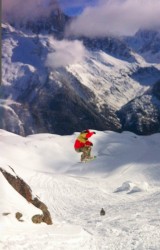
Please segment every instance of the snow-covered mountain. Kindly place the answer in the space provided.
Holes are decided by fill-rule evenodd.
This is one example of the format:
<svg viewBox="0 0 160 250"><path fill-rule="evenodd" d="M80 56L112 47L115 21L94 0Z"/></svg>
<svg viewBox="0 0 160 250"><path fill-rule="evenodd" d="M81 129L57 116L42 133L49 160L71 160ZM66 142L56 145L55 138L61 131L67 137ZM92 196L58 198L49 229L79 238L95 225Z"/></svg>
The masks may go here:
<svg viewBox="0 0 160 250"><path fill-rule="evenodd" d="M159 81L155 84L147 91L143 95L136 98L134 100L123 106L119 113L122 121L124 131L125 130L134 131L139 134L148 134L156 132L160 132L160 81Z"/></svg>
<svg viewBox="0 0 160 250"><path fill-rule="evenodd" d="M145 29L147 30L140 30L136 33L134 37L130 38L130 37L125 39L125 40L129 45L130 46L142 56L143 56L146 61L152 63L160 63L160 45L159 47L160 41L160 29L151 30Z"/></svg>
<svg viewBox="0 0 160 250"><path fill-rule="evenodd" d="M27 183L42 202L45 202L51 214L53 225L39 224L33 224L31 220L33 215L41 213L39 209L34 207L15 191L5 179L0 171L1 190L0 191L0 236L0 249L18 250L21 249L37 249L76 250L119 250L129 249L139 250L160 249L160 225L159 221L160 215L160 134L156 134L149 136L138 136L129 132L117 133L109 131L97 132L91 139L93 143L93 154L97 156L96 160L86 163L79 163L80 155L74 151L73 145L78 133L75 133L69 136L61 136L54 134L39 134L23 137L0 130L0 167L8 171L14 176L13 170ZM16 211L23 214L22 220L18 221L15 217ZM106 211L105 216L100 216L100 212L102 208Z"/></svg>
<svg viewBox="0 0 160 250"><path fill-rule="evenodd" d="M121 38L110 37L103 39L89 39L85 38L73 39L62 39L62 33L67 18L60 18L56 20L62 20L63 28L56 28L56 32L61 35L55 35L55 30L50 28L46 33L44 29L39 28L38 32L29 26L20 28L14 27L6 23L2 25L3 31L2 36L3 46L2 53L3 59L2 76L3 84L1 87L1 97L0 108L2 116L0 123L0 127L19 134L24 135L40 132L52 132L60 134L69 134L76 130L80 130L87 127L102 130L107 129L117 131L121 131L124 127L118 111L125 105L134 99L142 95L160 79L159 50L149 50L152 57L151 61L147 60L142 50L145 46L145 37L142 43L143 36L141 36L141 43L136 41L138 35L131 38ZM151 49L155 37L155 48L157 43L158 34L152 37ZM137 43L143 44L139 50ZM157 132L150 129L148 133ZM41 28L45 26L41 22ZM146 133L142 130L140 133ZM58 36L61 40L57 40Z"/></svg>

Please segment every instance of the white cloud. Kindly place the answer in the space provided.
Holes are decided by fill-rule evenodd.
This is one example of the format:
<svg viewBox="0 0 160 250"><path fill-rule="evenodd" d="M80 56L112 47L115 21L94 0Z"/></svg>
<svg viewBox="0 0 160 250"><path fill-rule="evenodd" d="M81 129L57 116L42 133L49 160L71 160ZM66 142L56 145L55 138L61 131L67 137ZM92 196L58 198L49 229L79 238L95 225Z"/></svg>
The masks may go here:
<svg viewBox="0 0 160 250"><path fill-rule="evenodd" d="M74 20L66 30L66 34L69 35L73 34L76 35L82 35L91 37L100 36L104 36L108 34L121 35L130 35L136 32L140 28L151 28L156 26L160 26L160 0L107 0L109 1L100 0L98 5L93 7L89 7L85 9L81 15Z"/></svg>
<svg viewBox="0 0 160 250"><path fill-rule="evenodd" d="M4 21L8 21L13 20L15 21L20 20L36 19L37 17L44 16L48 16L52 10L53 10L57 9L59 5L58 4L57 0L26 0L28 1L22 0L3 0L2 9L2 16Z"/></svg>
<svg viewBox="0 0 160 250"><path fill-rule="evenodd" d="M82 61L87 53L87 52L81 41L76 40L72 41L66 40L59 41L55 40L52 40L52 47L54 50L54 52L48 54L46 61L46 66L53 68L64 67L69 65L72 64L78 63Z"/></svg>

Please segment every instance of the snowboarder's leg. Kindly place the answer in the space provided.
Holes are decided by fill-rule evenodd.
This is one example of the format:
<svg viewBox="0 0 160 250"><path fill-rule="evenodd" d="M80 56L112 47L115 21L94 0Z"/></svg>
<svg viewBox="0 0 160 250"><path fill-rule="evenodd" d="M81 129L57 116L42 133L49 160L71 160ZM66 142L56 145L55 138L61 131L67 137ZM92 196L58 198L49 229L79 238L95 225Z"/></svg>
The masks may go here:
<svg viewBox="0 0 160 250"><path fill-rule="evenodd" d="M91 157L91 148L92 150L91 146L84 146L86 147L82 147L78 149L76 149L76 152L79 152L77 153L81 152L82 153L81 158L81 162L82 162L88 159L92 159L94 157Z"/></svg>
<svg viewBox="0 0 160 250"><path fill-rule="evenodd" d="M86 158L90 158L91 156L91 148L92 147L88 146L86 148Z"/></svg>
<svg viewBox="0 0 160 250"><path fill-rule="evenodd" d="M82 151L81 158L81 162L84 161L85 157L86 157L85 150L84 148L81 148L81 153Z"/></svg>
<svg viewBox="0 0 160 250"><path fill-rule="evenodd" d="M81 156L81 161L85 161L85 159L89 159L90 157L91 151L91 147L90 146L86 146L82 148L81 149L82 153L83 152Z"/></svg>
<svg viewBox="0 0 160 250"><path fill-rule="evenodd" d="M81 162L83 162L86 157L86 151L85 147L83 147L76 149L76 152L81 153L82 153L81 156Z"/></svg>

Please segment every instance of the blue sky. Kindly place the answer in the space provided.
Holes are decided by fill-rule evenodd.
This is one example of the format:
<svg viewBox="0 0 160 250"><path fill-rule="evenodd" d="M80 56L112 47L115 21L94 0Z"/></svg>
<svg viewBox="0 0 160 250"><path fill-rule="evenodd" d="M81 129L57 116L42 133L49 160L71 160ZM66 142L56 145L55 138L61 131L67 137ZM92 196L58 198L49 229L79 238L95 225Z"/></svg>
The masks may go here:
<svg viewBox="0 0 160 250"><path fill-rule="evenodd" d="M63 10L67 15L72 16L78 15L82 13L84 9L88 6L93 6L97 4L98 2L98 0L70 0L72 1L66 0L59 0L59 2Z"/></svg>

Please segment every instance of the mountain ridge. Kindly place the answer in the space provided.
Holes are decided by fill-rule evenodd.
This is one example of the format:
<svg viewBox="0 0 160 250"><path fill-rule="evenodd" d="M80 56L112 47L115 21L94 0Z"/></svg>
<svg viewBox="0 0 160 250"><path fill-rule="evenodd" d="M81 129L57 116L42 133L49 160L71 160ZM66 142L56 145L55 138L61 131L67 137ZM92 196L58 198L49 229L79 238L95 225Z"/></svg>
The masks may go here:
<svg viewBox="0 0 160 250"><path fill-rule="evenodd" d="M1 100L0 107L3 117L0 126L2 128L23 135L40 132L46 132L62 134L70 134L85 127L90 127L94 129L105 130L122 131L124 127L119 111L125 105L139 96L141 96L153 85L160 79L160 64L147 62L143 57L143 53L138 54L138 51L133 50L133 45L129 39L120 39L113 37L109 37L105 39L79 39L76 47L81 45L85 53L81 60L56 68L50 66L46 66L46 61L49 54L53 57L60 54L57 44L66 47L67 53L64 57L71 54L73 38L70 40L62 39L56 41L52 34L32 33L25 30L18 30L8 24L4 24L2 36L3 42L3 48L2 52L3 58L3 71L1 91L1 99L6 100L5 104ZM18 104L8 104L7 99L10 99ZM132 129L131 131L139 133L139 131ZM145 128L141 133L146 134ZM155 132L150 129L147 133ZM78 47L77 47L74 54L76 55Z"/></svg>

